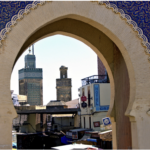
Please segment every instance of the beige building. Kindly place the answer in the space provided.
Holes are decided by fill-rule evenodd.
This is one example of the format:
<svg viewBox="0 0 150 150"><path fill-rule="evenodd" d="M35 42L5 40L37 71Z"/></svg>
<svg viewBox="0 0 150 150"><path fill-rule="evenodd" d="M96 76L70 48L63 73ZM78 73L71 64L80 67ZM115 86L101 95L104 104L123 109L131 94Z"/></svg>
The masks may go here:
<svg viewBox="0 0 150 150"><path fill-rule="evenodd" d="M74 127L74 115L72 114L53 114L52 117L52 128L50 128L54 131L63 131L61 130L65 131L71 129L75 128Z"/></svg>
<svg viewBox="0 0 150 150"><path fill-rule="evenodd" d="M36 133L37 131L41 132L45 131L46 125L46 114L30 114L26 113L24 114L18 114L18 117L14 119L13 120L13 128L16 130L18 127L18 132L25 133ZM25 106L27 107L23 106L19 106L15 107L16 109L17 110L25 111L32 110L41 110L39 109L45 110L46 108L46 106Z"/></svg>
<svg viewBox="0 0 150 150"><path fill-rule="evenodd" d="M23 103L27 102L27 96L25 95L18 95L18 99L19 103Z"/></svg>
<svg viewBox="0 0 150 150"><path fill-rule="evenodd" d="M79 108L79 99L76 99L66 102L66 104L68 107L66 108Z"/></svg>
<svg viewBox="0 0 150 150"><path fill-rule="evenodd" d="M77 99L76 99L66 102L67 108L79 108L80 106L79 102L79 98ZM78 115L77 113L74 117L74 126L75 128L79 128L81 125L80 120L81 122L79 113L78 111Z"/></svg>
<svg viewBox="0 0 150 150"><path fill-rule="evenodd" d="M56 114L50 115L52 114L47 114L47 120L50 121L51 121L52 127L51 125L51 130L56 131L66 130L74 127L74 121L73 114ZM60 100L55 100L57 101L51 101L46 105L51 109L55 108L56 109L67 109L68 106L67 106L65 102Z"/></svg>
<svg viewBox="0 0 150 150"><path fill-rule="evenodd" d="M85 84L82 82L83 83L81 88L79 88L80 95L80 99L81 117L81 127L84 128L91 128L96 131L100 131L100 125L102 125L102 118L106 117L108 109L109 109L110 101L110 93L111 95L110 88L110 83L107 83L107 80L105 80L105 83L97 83L103 80L92 79L93 81L89 78L88 83L86 82ZM88 99L86 101L82 101L82 96L84 96ZM91 83L94 81L96 83ZM84 80L86 79L81 80L83 81Z"/></svg>

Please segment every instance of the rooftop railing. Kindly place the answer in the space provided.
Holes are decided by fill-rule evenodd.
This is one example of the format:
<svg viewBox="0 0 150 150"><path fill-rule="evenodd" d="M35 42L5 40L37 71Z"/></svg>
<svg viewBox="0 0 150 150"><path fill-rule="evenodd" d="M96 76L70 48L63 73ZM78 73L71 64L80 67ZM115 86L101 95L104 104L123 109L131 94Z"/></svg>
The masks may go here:
<svg viewBox="0 0 150 150"><path fill-rule="evenodd" d="M92 75L94 76L87 77L83 79L81 79L82 83L82 87L83 86L94 83L110 83L108 76L109 75Z"/></svg>

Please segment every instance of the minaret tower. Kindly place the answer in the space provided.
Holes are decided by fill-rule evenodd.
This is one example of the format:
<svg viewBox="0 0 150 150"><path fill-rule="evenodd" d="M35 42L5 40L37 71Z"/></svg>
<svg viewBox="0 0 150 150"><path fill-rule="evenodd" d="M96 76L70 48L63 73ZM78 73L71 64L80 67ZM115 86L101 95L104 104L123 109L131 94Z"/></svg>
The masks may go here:
<svg viewBox="0 0 150 150"><path fill-rule="evenodd" d="M32 55L30 52L31 50L29 49L29 55L28 53L25 57L25 68L19 70L19 94L22 95L27 95L27 103L31 105L43 105L43 81L42 68L36 68L36 58L34 54L34 45L32 45Z"/></svg>
<svg viewBox="0 0 150 150"><path fill-rule="evenodd" d="M36 68L36 58L34 54L34 46L32 46L32 54L30 53L31 51L29 48L29 54L25 56L25 68Z"/></svg>
<svg viewBox="0 0 150 150"><path fill-rule="evenodd" d="M64 66L61 66L60 69L60 78L62 79L67 78L67 72L68 68Z"/></svg>
<svg viewBox="0 0 150 150"><path fill-rule="evenodd" d="M57 93L56 91L57 95L57 100L61 100L66 102L71 100L72 99L71 88L72 87L71 80L70 78L67 78L67 72L68 68L64 66L61 66L60 69L60 79L56 79L56 87Z"/></svg>

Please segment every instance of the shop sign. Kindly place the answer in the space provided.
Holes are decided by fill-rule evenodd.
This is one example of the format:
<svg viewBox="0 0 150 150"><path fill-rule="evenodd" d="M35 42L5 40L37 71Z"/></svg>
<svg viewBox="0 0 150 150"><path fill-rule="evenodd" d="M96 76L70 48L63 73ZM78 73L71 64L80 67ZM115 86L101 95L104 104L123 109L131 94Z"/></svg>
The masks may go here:
<svg viewBox="0 0 150 150"><path fill-rule="evenodd" d="M86 104L83 100L83 104L82 102L81 105L83 108L87 107L87 102Z"/></svg>
<svg viewBox="0 0 150 150"><path fill-rule="evenodd" d="M100 121L96 121L98 122L93 122L95 128L96 127L100 127Z"/></svg>
<svg viewBox="0 0 150 150"><path fill-rule="evenodd" d="M81 99L81 101L86 101L87 100L86 96L82 96Z"/></svg>
<svg viewBox="0 0 150 150"><path fill-rule="evenodd" d="M104 117L106 118L102 118L102 119L104 126L111 125L111 122L109 117Z"/></svg>

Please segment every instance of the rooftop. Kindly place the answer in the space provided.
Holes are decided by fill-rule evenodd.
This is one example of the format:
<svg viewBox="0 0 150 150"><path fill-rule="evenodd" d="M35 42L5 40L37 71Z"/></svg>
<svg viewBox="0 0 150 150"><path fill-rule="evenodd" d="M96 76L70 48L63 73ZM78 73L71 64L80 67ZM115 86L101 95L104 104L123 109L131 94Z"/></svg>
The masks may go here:
<svg viewBox="0 0 150 150"><path fill-rule="evenodd" d="M49 106L62 106L67 104L63 101L57 100L52 100L46 105Z"/></svg>
<svg viewBox="0 0 150 150"><path fill-rule="evenodd" d="M81 79L82 85L83 86L94 83L110 83L108 76L109 75L92 75L94 76L90 76L83 79Z"/></svg>
<svg viewBox="0 0 150 150"><path fill-rule="evenodd" d="M30 109L21 109L19 108L24 106L17 106L19 107L15 107L15 108L17 112L17 114L34 114L38 113L39 114L77 114L77 113L79 110L79 108L65 108L67 109L63 108L61 108L57 109L59 108L55 109L55 108L48 109L42 108L44 109L39 109L31 108L31 107L30 105Z"/></svg>
<svg viewBox="0 0 150 150"><path fill-rule="evenodd" d="M79 99L74 99L76 100L73 100L66 102L66 104L68 107L69 108L78 108L79 106Z"/></svg>

